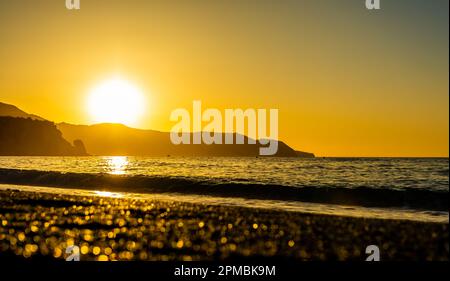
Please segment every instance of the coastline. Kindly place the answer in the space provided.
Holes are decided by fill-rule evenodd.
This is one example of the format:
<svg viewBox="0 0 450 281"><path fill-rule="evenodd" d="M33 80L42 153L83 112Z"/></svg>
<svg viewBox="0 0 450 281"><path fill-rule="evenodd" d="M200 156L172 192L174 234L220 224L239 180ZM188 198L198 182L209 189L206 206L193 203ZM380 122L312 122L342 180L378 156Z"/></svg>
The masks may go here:
<svg viewBox="0 0 450 281"><path fill-rule="evenodd" d="M366 260L365 248L369 245L377 245L380 249L381 260L449 261L448 223L423 222L393 219L362 218L332 215L324 215L234 206L224 206L146 198L142 199L119 197L106 192L101 196L91 196L84 194L56 194L15 190L12 186L9 190L0 189L0 256L11 255L27 258L64 259L66 246L73 244L80 246L82 254L81 260L228 260L244 258L276 258L298 260L347 260L362 261Z"/></svg>

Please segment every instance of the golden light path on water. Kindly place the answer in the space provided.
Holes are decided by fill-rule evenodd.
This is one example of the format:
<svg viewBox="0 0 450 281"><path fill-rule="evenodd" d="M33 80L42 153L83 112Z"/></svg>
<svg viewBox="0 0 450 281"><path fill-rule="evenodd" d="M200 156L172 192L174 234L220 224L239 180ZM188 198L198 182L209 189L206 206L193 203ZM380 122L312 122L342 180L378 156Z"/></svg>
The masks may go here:
<svg viewBox="0 0 450 281"><path fill-rule="evenodd" d="M113 156L109 157L106 157L106 159L108 167L109 172L107 173L118 175L122 175L126 174L126 169L129 163L128 160L129 159L125 156Z"/></svg>
<svg viewBox="0 0 450 281"><path fill-rule="evenodd" d="M126 173L126 169L129 163L128 160L129 159L125 156L109 156L111 157L106 157L106 161L109 175L110 174L119 175L125 175ZM124 197L124 194L115 192L101 191L93 191L94 194L100 196L114 198L120 198Z"/></svg>
<svg viewBox="0 0 450 281"><path fill-rule="evenodd" d="M94 194L100 196L114 198L120 198L124 197L124 194L120 193L109 192L105 191L94 191Z"/></svg>

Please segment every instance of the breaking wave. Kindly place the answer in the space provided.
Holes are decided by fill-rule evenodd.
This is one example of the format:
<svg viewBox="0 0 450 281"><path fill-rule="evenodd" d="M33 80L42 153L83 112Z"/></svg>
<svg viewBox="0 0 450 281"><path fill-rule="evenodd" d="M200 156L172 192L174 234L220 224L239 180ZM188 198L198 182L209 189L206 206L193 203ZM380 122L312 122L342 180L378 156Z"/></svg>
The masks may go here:
<svg viewBox="0 0 450 281"><path fill-rule="evenodd" d="M389 207L437 211L448 211L448 192L442 191L407 188L400 189L363 186L348 188L337 186L292 186L239 182L221 182L217 180L209 180L181 177L133 175L113 175L105 173L80 173L10 169L0 168L0 183L7 184L43 186L88 189L97 189L120 192L151 193L174 193L229 197L234 197L254 199L264 199L321 203L369 207Z"/></svg>

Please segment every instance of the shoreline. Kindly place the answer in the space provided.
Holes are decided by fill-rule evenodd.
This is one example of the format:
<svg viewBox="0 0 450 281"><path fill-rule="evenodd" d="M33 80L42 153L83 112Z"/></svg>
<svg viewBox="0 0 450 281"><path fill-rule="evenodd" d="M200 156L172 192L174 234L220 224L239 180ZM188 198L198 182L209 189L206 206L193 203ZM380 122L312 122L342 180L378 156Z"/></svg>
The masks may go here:
<svg viewBox="0 0 450 281"><path fill-rule="evenodd" d="M221 197L215 196L184 193L172 193L168 192L158 193L126 192L114 190L107 188L96 189L90 188L57 187L49 186L27 185L18 185L4 184L0 183L0 190L15 190L19 191L55 194L86 196L96 196L124 198L142 200L155 200L167 202L177 201L182 203L203 204L218 206L253 208L277 211L337 216L363 218L405 220L425 222L449 223L449 213L429 210L423 211L395 208L371 208L356 206L290 201L263 199L254 199L235 197Z"/></svg>
<svg viewBox="0 0 450 281"><path fill-rule="evenodd" d="M0 184L7 184L52 187L61 188L95 190L102 189L115 192L129 192L145 194L160 194L175 193L179 194L250 199L292 201L307 203L329 204L371 208L389 208L406 209L422 211L448 212L448 190L430 190L410 188L401 190L390 188L374 188L362 185L354 188L340 187L319 187L312 185L299 187L275 184L266 184L246 182L216 182L205 179L194 179L183 177L136 175L129 175L102 173L87 173L14 169L0 168Z"/></svg>
<svg viewBox="0 0 450 281"><path fill-rule="evenodd" d="M64 259L66 246L74 244L80 246L82 260L220 260L246 258L279 258L293 260L346 260L365 261L365 248L369 245L379 245L382 260L438 260L449 261L448 223L425 222L390 219L363 218L262 209L237 206L226 206L143 198L116 197L109 193L105 196L56 194L13 190L0 190L0 256L14 255L20 257Z"/></svg>

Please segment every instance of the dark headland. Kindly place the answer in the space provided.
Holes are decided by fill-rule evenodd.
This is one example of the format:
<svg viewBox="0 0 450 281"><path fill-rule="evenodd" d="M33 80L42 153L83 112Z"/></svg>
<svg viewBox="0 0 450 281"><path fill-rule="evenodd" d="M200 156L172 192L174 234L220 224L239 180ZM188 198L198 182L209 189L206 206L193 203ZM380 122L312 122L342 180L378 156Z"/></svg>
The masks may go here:
<svg viewBox="0 0 450 281"><path fill-rule="evenodd" d="M79 140L74 140L73 145L64 139L54 123L47 121L43 121L29 118L13 117L6 117L0 117L0 155L7 156L80 156L87 155L83 142Z"/></svg>

